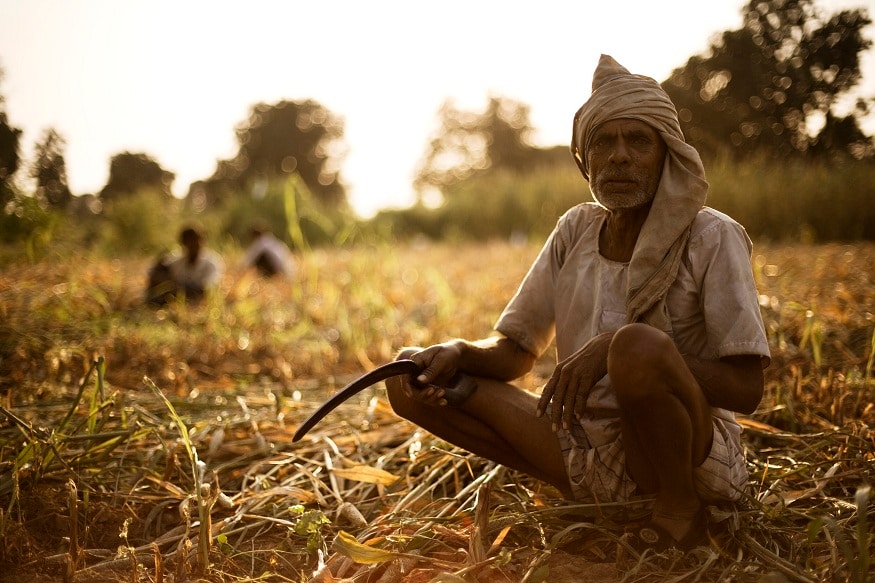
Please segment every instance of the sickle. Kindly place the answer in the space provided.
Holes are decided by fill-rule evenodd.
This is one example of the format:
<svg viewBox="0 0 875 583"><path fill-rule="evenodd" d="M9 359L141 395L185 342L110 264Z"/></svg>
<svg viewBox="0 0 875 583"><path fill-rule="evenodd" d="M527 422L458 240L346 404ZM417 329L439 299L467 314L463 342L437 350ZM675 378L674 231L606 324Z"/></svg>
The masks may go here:
<svg viewBox="0 0 875 583"><path fill-rule="evenodd" d="M420 367L411 360L401 359L380 366L357 379L343 388L323 404L305 420L293 436L293 442L299 440L323 418L343 402L347 400L364 389L386 379L396 376L414 374L420 372Z"/></svg>

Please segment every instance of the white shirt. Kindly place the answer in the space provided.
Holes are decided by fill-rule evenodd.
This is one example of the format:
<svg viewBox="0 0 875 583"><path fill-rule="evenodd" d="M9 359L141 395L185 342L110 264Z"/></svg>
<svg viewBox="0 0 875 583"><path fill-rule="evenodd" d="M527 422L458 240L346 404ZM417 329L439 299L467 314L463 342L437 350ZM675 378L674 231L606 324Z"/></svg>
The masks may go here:
<svg viewBox="0 0 875 583"><path fill-rule="evenodd" d="M223 261L215 252L201 247L197 259L192 265L185 254L176 254L169 266L170 271L176 284L180 286L205 290L215 287L220 281L223 271Z"/></svg>
<svg viewBox="0 0 875 583"><path fill-rule="evenodd" d="M495 325L495 330L514 340L523 348L535 355L542 354L555 336L558 362L564 360L598 334L615 331L627 323L625 301L628 264L609 260L600 255L598 241L607 210L593 202L571 208L560 220L514 296ZM667 291L666 301L673 329L673 339L681 352L710 360L733 355L760 355L766 364L771 356L759 306L750 260L751 244L744 228L726 215L705 206L693 221L690 239L675 281ZM587 402L587 410L593 412L618 410L616 398L607 376L592 389ZM595 446L602 443L597 435L612 436L602 425L613 423L614 419L589 419L585 416L580 420ZM712 407L712 414L735 423L733 412Z"/></svg>
<svg viewBox="0 0 875 583"><path fill-rule="evenodd" d="M265 233L253 241L247 249L242 262L244 268L250 268L254 266L258 258L263 254L267 260L271 263L277 273L289 278L294 275L294 264L291 252L286 244L270 233Z"/></svg>

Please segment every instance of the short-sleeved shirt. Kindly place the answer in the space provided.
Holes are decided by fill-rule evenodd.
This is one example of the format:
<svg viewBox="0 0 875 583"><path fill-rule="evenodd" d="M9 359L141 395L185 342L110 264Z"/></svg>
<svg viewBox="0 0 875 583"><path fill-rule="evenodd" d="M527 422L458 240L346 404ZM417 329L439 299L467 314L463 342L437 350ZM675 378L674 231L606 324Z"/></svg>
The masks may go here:
<svg viewBox="0 0 875 583"><path fill-rule="evenodd" d="M270 274L279 274L285 277L292 277L295 269L291 252L287 245L270 233L266 233L255 239L245 252L242 262L244 268L249 268L257 265L260 259L267 262L270 266Z"/></svg>
<svg viewBox="0 0 875 583"><path fill-rule="evenodd" d="M169 266L171 274L177 285L205 290L215 287L221 279L224 266L222 259L213 251L202 248L193 264L189 262L185 254L176 255L172 260Z"/></svg>
<svg viewBox="0 0 875 583"><path fill-rule="evenodd" d="M541 355L555 338L558 360L565 360L597 334L615 331L627 323L625 304L628 263L608 260L599 253L599 234L607 216L607 210L593 202L576 206L563 215L515 294L496 323L495 329L535 355ZM667 291L666 302L672 325L673 339L681 353L711 359L734 355L759 355L767 365L770 355L750 263L751 243L743 227L726 215L705 206L698 214L691 225L691 236L675 281ZM560 430L560 442L566 455L588 458L588 462L569 461L572 488L576 487L576 473L583 475L594 471L585 467L594 457L615 455L620 426L616 397L607 375L594 386L588 398L587 412L570 433ZM712 413L725 429L732 446L740 449L740 429L732 412L712 407ZM612 476L604 495L616 496L622 476ZM583 477L587 488L593 489L593 480Z"/></svg>
<svg viewBox="0 0 875 583"><path fill-rule="evenodd" d="M526 350L536 355L542 355L555 336L558 360L564 360L597 334L615 331L626 323L625 299L628 264L605 259L599 252L599 234L607 215L605 208L593 203L584 203L573 208L563 215L520 286L495 325L496 330L516 341ZM693 221L689 243L675 281L668 290L666 299L675 341L681 353L712 359L735 355L759 355L768 360L770 354L760 311L750 262L751 242L741 225L723 213L705 206Z"/></svg>

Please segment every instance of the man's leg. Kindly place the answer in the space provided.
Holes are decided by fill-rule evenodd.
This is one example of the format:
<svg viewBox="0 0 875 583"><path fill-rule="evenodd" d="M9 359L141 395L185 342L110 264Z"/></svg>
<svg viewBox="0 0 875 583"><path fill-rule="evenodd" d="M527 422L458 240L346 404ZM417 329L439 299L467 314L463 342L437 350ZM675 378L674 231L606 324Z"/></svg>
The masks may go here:
<svg viewBox="0 0 875 583"><path fill-rule="evenodd" d="M621 410L624 447L627 459L627 469L642 491L656 494L653 521L679 540L692 528L694 519L702 504L694 488L693 469L703 463L709 453L713 436L713 428L710 408L699 386L671 339L659 330L642 324L633 324L618 331L611 344L608 360L608 373L616 390Z"/></svg>
<svg viewBox="0 0 875 583"><path fill-rule="evenodd" d="M459 407L432 406L407 396L402 385L402 378L396 377L386 381L390 403L396 413L441 438L472 453L533 476L554 486L567 496L571 494L564 461L556 434L552 430L549 418L535 416L537 397L522 389L499 381L477 378L478 389Z"/></svg>

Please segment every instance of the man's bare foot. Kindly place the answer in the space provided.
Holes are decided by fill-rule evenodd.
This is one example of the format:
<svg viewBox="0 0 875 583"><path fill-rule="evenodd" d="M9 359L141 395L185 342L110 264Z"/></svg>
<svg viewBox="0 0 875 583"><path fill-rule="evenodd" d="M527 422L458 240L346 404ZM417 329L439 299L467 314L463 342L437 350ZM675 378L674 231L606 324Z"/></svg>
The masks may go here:
<svg viewBox="0 0 875 583"><path fill-rule="evenodd" d="M699 519L702 508L699 506L692 510L677 511L670 514L662 512L654 512L651 522L660 527L670 535L676 541L682 541L688 534L699 526Z"/></svg>

